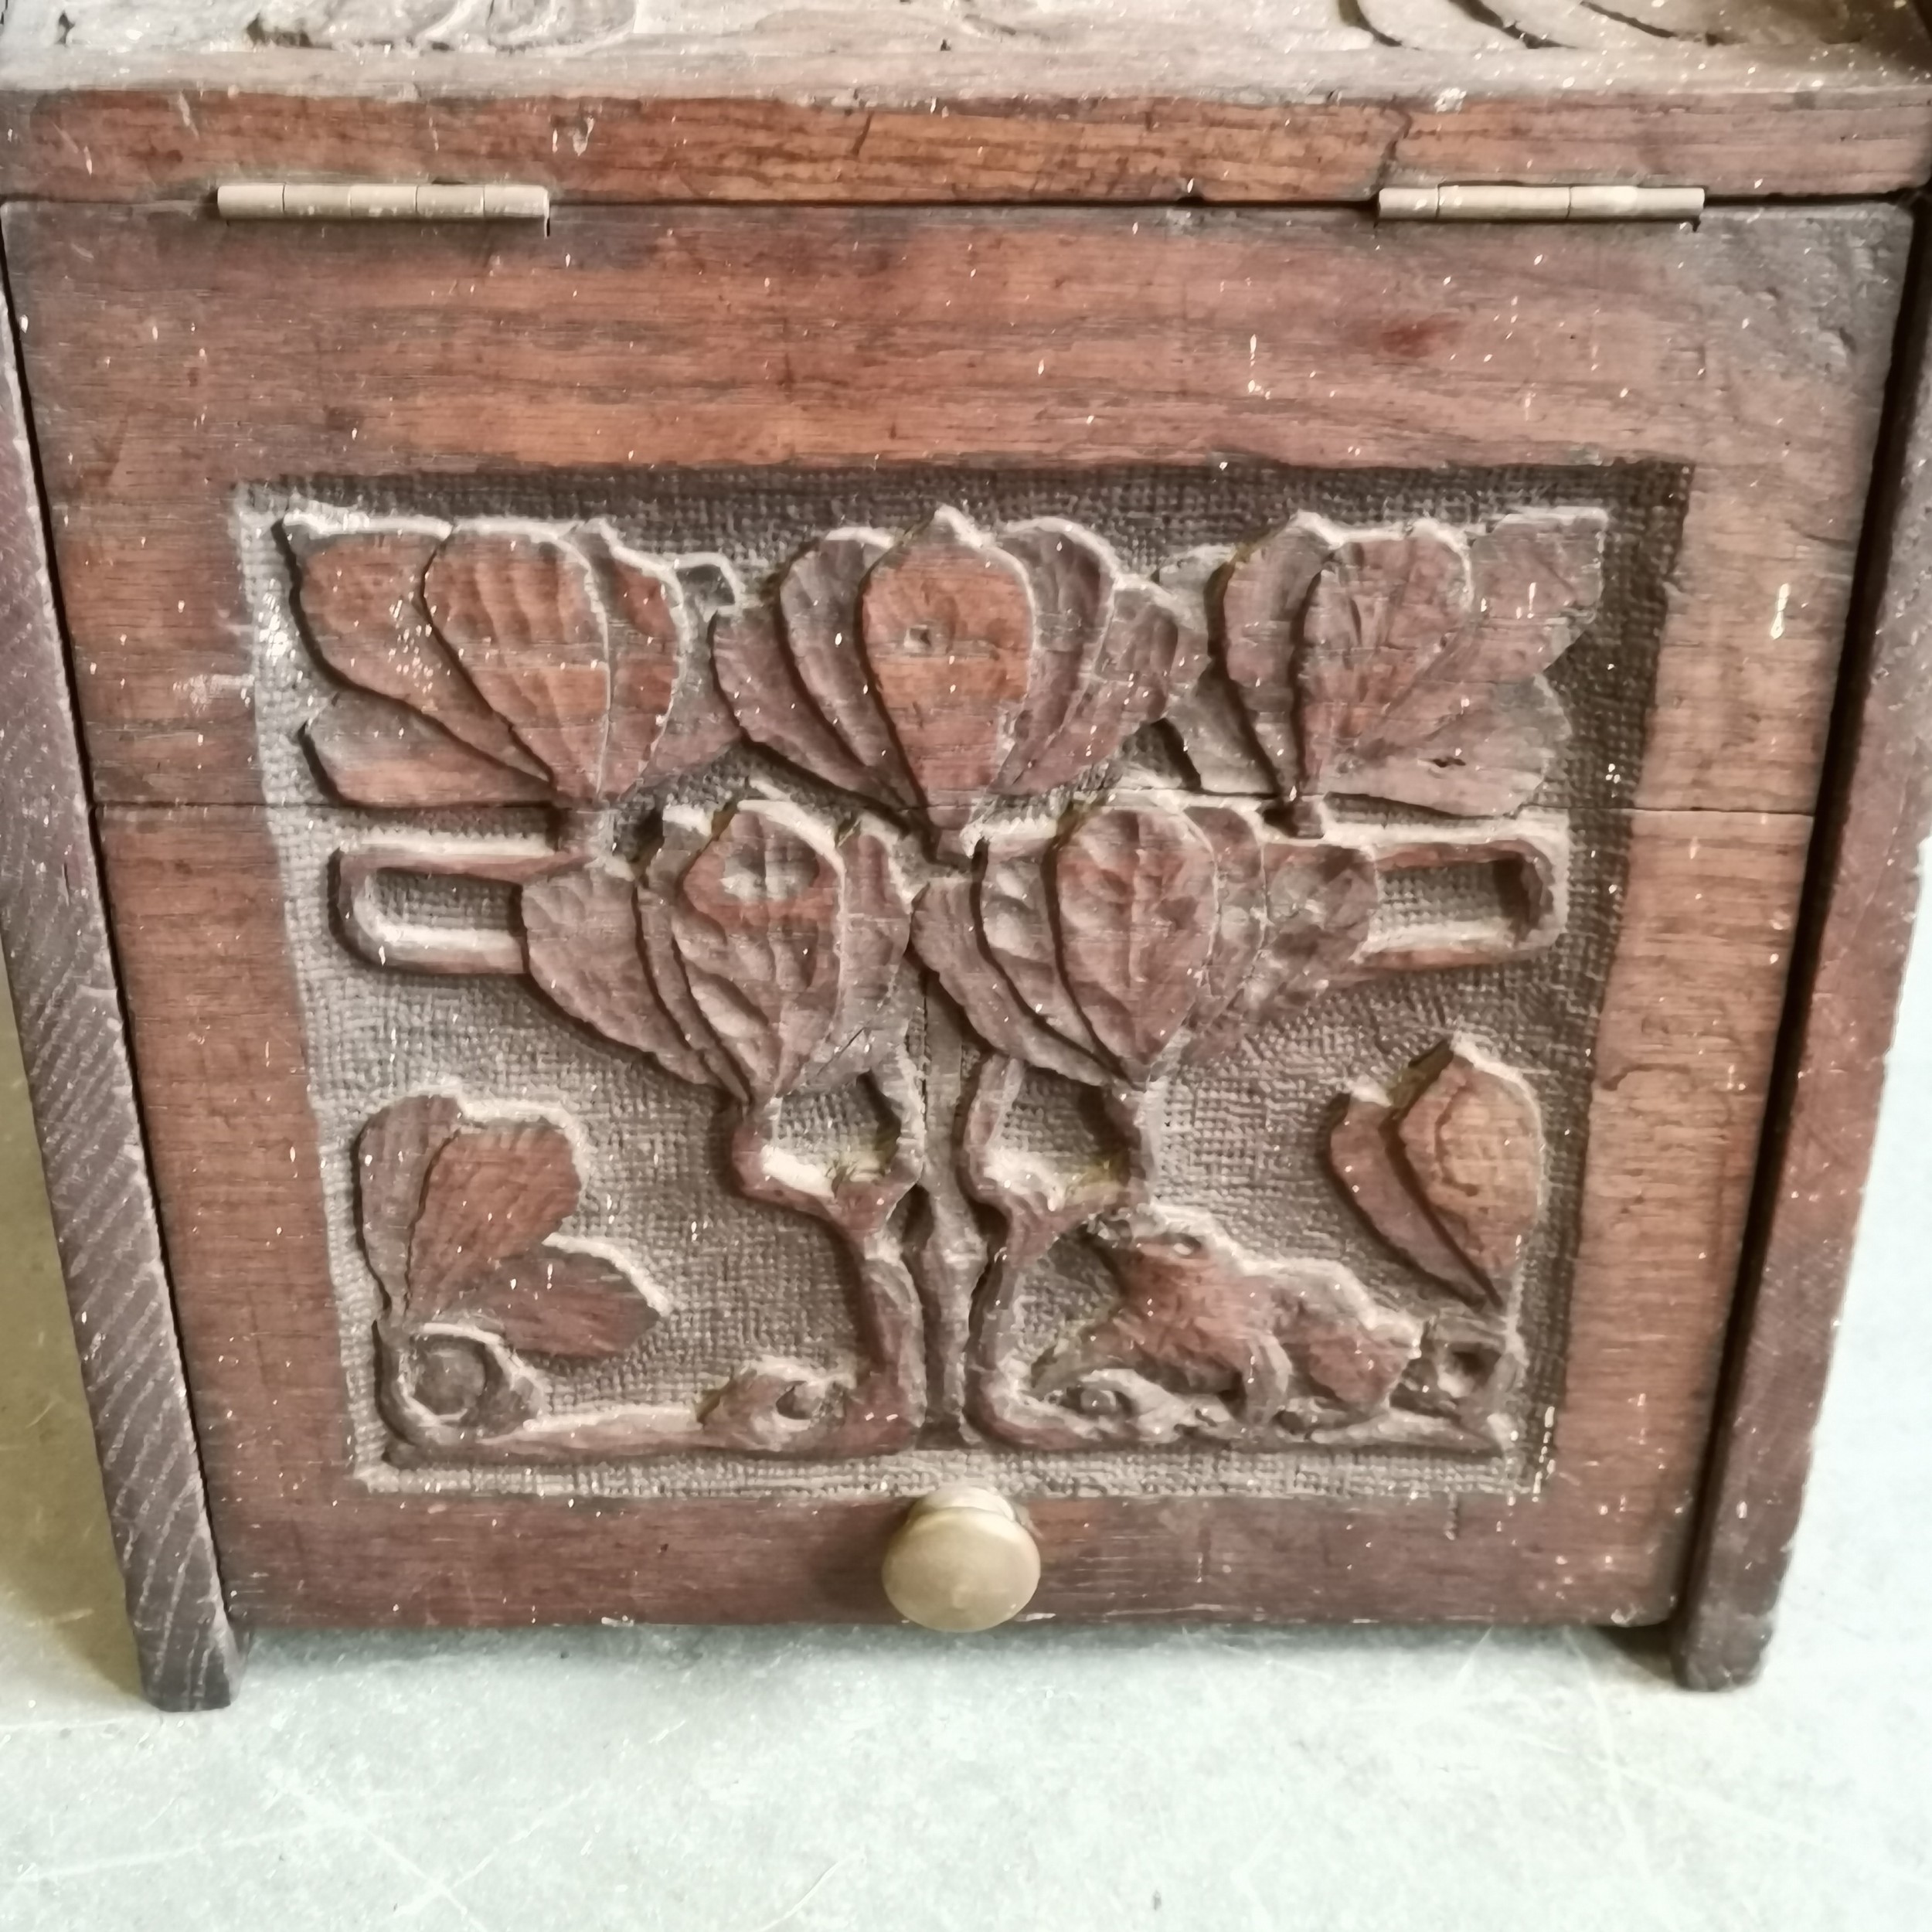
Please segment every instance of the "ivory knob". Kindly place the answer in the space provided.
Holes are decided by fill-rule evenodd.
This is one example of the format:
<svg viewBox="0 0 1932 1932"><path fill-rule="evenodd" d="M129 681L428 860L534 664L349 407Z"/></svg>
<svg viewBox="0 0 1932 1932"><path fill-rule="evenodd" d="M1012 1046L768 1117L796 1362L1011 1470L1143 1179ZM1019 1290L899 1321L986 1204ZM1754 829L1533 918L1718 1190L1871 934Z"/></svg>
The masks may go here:
<svg viewBox="0 0 1932 1932"><path fill-rule="evenodd" d="M966 1484L944 1485L914 1505L888 1548L883 1568L883 1589L895 1608L910 1622L938 1631L967 1632L988 1629L1012 1619L1031 1601L1042 1571L1038 1548L1009 1502L994 1491Z"/></svg>

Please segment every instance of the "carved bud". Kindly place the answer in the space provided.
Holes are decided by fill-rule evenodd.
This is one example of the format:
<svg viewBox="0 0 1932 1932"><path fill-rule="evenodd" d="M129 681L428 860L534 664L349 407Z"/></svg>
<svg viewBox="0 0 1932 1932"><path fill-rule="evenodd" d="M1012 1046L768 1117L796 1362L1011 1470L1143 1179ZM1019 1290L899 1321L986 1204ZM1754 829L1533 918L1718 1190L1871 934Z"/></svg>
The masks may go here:
<svg viewBox="0 0 1932 1932"><path fill-rule="evenodd" d="M1487 1060L1468 1043L1447 1042L1410 1068L1390 1094L1366 1088L1348 1095L1338 1111L1329 1139L1329 1163L1345 1192L1372 1227L1420 1271L1478 1308L1501 1308L1511 1298L1525 1248L1543 1210L1545 1152L1541 1114L1535 1096L1520 1076Z"/></svg>
<svg viewBox="0 0 1932 1932"><path fill-rule="evenodd" d="M401 520L345 529L293 517L284 526L298 567L297 608L317 657L352 688L308 729L310 747L335 792L353 804L389 808L527 802L594 807L714 757L736 733L713 686L703 643L708 608L736 588L717 560L687 560L682 566L632 551L601 525L564 535L541 526L481 519L454 525Z"/></svg>
<svg viewBox="0 0 1932 1932"><path fill-rule="evenodd" d="M1243 1025L1315 995L1352 962L1366 938L1377 896L1372 868L1359 852L1277 835L1249 809L1230 804L1188 804L1152 793L1109 801L1060 825L1001 827L981 840L974 876L937 879L923 893L914 923L915 946L982 1038L1001 1053L1089 1083L1145 1086L1184 1060L1209 1058L1230 1045Z"/></svg>
<svg viewBox="0 0 1932 1932"><path fill-rule="evenodd" d="M671 814L641 884L614 862L593 862L526 887L522 900L531 975L564 1010L611 1038L651 1055L673 1074L760 1105L793 1092L839 1086L872 1063L896 1011L910 930L910 902L893 862L891 835L874 821L840 828L790 801L745 799L713 816Z"/></svg>
<svg viewBox="0 0 1932 1932"><path fill-rule="evenodd" d="M1425 519L1402 528L1345 532L1315 516L1300 516L1236 556L1219 581L1219 634L1233 696L1284 797L1353 794L1466 816L1514 813L1543 784L1570 735L1563 707L1543 675L1594 620L1601 597L1606 517L1596 509L1526 512L1470 532Z"/></svg>
<svg viewBox="0 0 1932 1932"><path fill-rule="evenodd" d="M721 615L713 636L719 682L746 733L824 781L956 835L989 799L1049 793L1116 757L1130 736L1192 682L1203 662L1203 639L1178 600L1127 570L1104 542L1067 521L1048 518L986 535L958 512L946 509L900 541L866 529L836 531L803 553L784 572L772 600Z"/></svg>

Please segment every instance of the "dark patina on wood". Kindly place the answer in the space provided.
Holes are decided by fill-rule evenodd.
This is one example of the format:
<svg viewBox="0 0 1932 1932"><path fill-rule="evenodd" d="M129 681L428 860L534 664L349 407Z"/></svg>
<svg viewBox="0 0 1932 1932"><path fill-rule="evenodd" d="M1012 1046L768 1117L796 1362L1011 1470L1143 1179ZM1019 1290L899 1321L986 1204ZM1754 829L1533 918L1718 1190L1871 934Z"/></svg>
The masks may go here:
<svg viewBox="0 0 1932 1932"><path fill-rule="evenodd" d="M223 1597L131 1073L46 554L29 429L13 361L11 313L0 291L0 928L52 1210L144 1685L164 1709L196 1709L226 1704L240 1670L240 1654Z"/></svg>

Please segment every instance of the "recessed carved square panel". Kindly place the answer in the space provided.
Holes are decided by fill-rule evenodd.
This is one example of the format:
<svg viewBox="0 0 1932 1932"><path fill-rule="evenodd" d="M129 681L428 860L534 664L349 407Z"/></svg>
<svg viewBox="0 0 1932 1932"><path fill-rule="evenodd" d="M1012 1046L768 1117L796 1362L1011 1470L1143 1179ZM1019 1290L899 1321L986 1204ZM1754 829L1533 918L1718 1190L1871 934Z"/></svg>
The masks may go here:
<svg viewBox="0 0 1932 1932"><path fill-rule="evenodd" d="M651 1494L907 1492L972 1475L1040 1492L1363 1494L1535 1485L1560 1378L1594 1039L1617 927L1626 828L1686 478L1662 464L1410 475L1224 464L1184 470L650 472L546 481L259 488L236 506L257 640L253 692L267 795L312 801L270 811L302 1002L359 1470L375 1485Z"/></svg>

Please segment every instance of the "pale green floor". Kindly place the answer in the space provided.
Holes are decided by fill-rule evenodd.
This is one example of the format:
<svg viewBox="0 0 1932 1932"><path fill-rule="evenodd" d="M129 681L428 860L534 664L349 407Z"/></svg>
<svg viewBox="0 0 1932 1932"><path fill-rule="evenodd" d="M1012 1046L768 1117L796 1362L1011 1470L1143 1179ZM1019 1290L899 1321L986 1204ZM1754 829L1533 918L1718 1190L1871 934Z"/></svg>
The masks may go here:
<svg viewBox="0 0 1932 1932"><path fill-rule="evenodd" d="M1932 1928L1932 1573L1924 1202L1932 1168L1932 942L1916 965L1808 1519L1768 1675L1749 1692L1699 1699L1594 1633L1019 1630L971 1641L896 1632L573 1631L457 1638L267 1636L257 1644L241 1702L220 1715L161 1718L138 1702L12 1043L0 1036L0 1932L414 1927L629 1932L1024 1932L1117 1927L1512 1932Z"/></svg>

